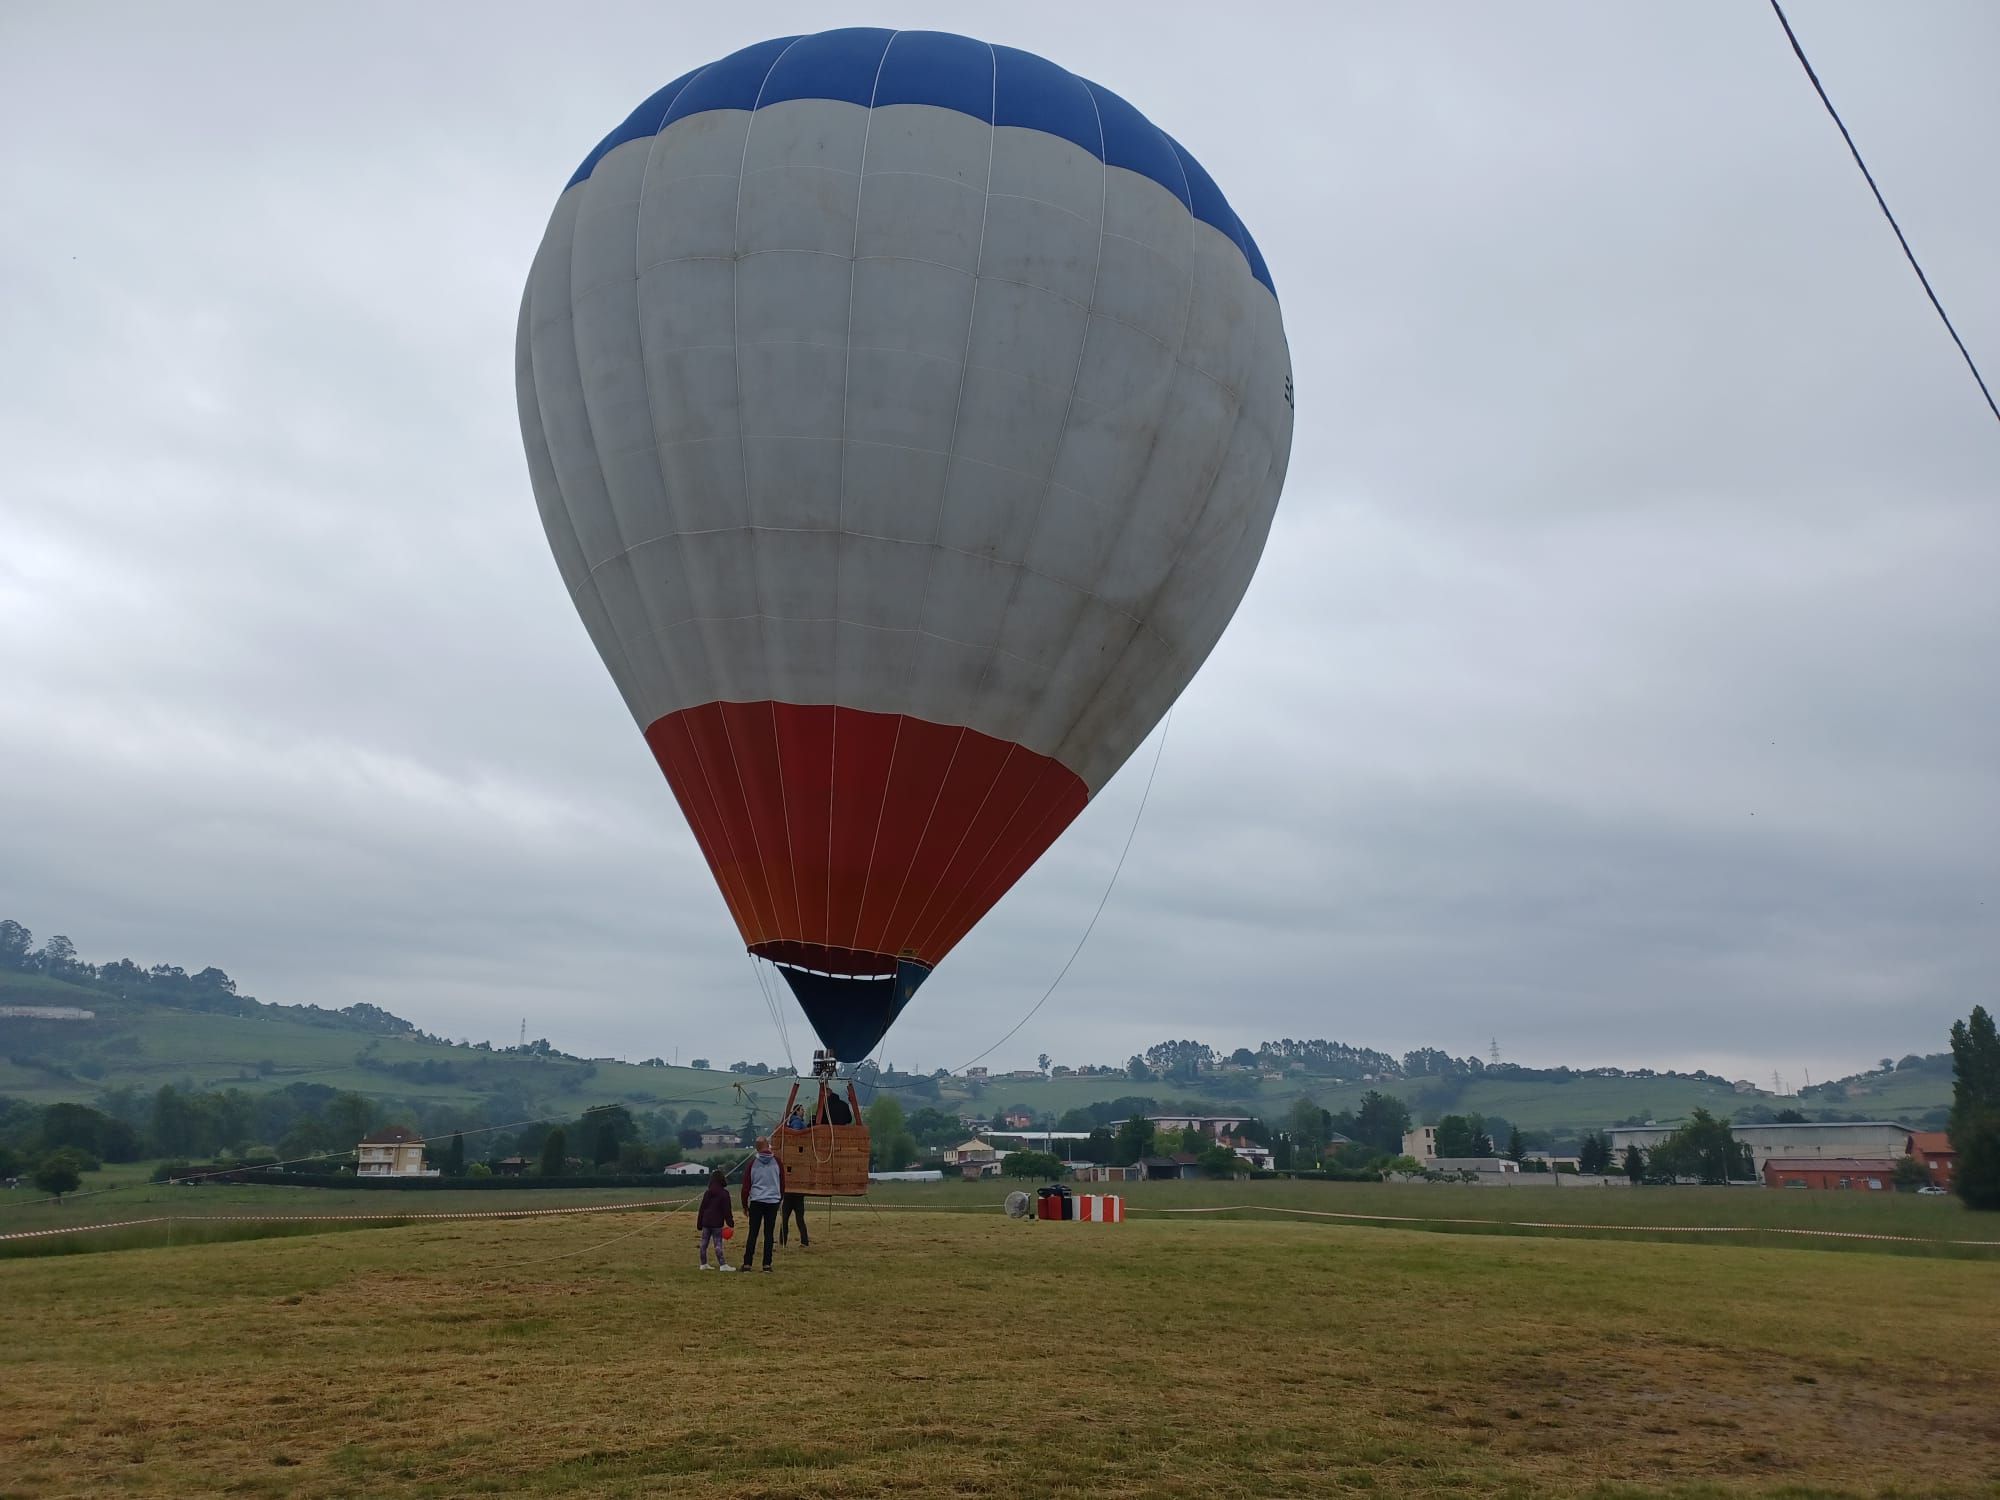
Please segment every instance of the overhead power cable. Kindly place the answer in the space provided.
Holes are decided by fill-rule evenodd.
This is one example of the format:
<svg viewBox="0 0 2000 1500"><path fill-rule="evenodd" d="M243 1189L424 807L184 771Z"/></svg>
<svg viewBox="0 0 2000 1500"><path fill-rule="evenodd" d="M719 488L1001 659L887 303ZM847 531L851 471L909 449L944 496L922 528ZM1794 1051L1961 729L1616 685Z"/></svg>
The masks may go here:
<svg viewBox="0 0 2000 1500"><path fill-rule="evenodd" d="M1962 357L1995 419L2000 421L2000 408L1965 344L1942 305L1850 133L1804 51L1778 0L1770 0L1771 6L1785 33L1794 54L1840 133L1928 298Z"/></svg>

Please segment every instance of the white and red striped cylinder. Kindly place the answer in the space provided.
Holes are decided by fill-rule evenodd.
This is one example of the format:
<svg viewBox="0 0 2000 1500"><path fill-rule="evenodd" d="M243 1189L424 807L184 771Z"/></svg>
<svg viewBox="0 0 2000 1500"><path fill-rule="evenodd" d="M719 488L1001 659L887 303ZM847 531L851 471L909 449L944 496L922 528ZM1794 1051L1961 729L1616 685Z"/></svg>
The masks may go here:
<svg viewBox="0 0 2000 1500"><path fill-rule="evenodd" d="M1086 1194L1075 1196L1075 1218L1080 1221L1099 1222L1123 1222L1123 1203L1119 1196Z"/></svg>

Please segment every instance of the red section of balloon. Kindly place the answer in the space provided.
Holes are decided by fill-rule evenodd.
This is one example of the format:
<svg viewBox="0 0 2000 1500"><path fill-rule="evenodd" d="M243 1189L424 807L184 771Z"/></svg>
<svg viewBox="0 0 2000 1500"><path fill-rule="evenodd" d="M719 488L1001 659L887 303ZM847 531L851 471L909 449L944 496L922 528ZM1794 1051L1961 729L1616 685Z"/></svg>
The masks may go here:
<svg viewBox="0 0 2000 1500"><path fill-rule="evenodd" d="M897 954L934 966L1030 867L1086 805L1084 782L1051 758L965 728L832 706L803 706L768 702L708 704L664 716L645 732L749 948L768 958L844 973L892 972Z"/></svg>

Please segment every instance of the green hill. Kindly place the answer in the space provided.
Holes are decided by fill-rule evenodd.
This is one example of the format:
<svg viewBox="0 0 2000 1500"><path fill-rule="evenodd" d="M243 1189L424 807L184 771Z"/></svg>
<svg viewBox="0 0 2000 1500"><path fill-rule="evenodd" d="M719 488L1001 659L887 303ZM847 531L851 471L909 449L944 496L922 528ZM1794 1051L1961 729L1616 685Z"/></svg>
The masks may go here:
<svg viewBox="0 0 2000 1500"><path fill-rule="evenodd" d="M86 962L62 936L36 949L28 929L0 919L0 1096L32 1105L119 1098L125 1117L163 1086L195 1090L357 1092L392 1114L474 1125L577 1113L594 1105L620 1103L639 1111L699 1109L714 1122L775 1117L792 1078L568 1056L544 1039L524 1047L456 1046L377 1006L270 1006L242 993L220 968ZM1797 1108L1811 1117L1890 1117L1921 1125L1939 1120L1951 1094L1949 1060L1939 1053L1805 1090L1797 1099L1745 1092L1713 1074L1519 1068L1422 1048L1402 1056L1330 1041L1284 1039L1224 1055L1197 1041L1167 1041L1149 1048L1127 1071L885 1079L911 1109L930 1106L982 1117L1015 1107L1051 1124L1068 1111L1122 1099L1149 1098L1163 1111L1217 1114L1244 1110L1274 1122L1304 1097L1335 1113L1356 1108L1371 1088L1402 1098L1419 1121L1458 1111L1561 1138L1626 1120L1678 1121L1698 1107L1742 1120L1768 1119L1781 1108ZM88 1015L5 1014L8 1010L88 1011Z"/></svg>
<svg viewBox="0 0 2000 1500"><path fill-rule="evenodd" d="M0 1018L0 1094L39 1104L79 1099L126 1087L148 1094L165 1084L205 1090L230 1087L255 1092L306 1081L379 1099L471 1106L503 1093L558 1113L608 1101L678 1109L699 1101L713 1118L740 1118L736 1083L768 1113L781 1107L789 1080L747 1078L711 1071L570 1058L551 1052L458 1047L411 1031L390 1034L332 1012L272 1006L235 1014L183 1009L155 1001L122 1000L83 985L17 974L0 977L0 1006L81 1007L96 1012L91 1021Z"/></svg>
<svg viewBox="0 0 2000 1500"><path fill-rule="evenodd" d="M117 1088L150 1093L164 1084L258 1092L306 1081L392 1103L444 1106L490 1115L494 1106L554 1115L614 1101L642 1109L701 1107L713 1120L740 1121L751 1104L767 1119L781 1107L791 1079L564 1056L543 1044L531 1051L450 1045L372 1007L359 1014L267 1005L234 997L231 1011L189 1009L158 999L122 998L91 985L19 973L0 976L0 1006L72 1006L96 1012L90 1021L0 1018L0 1094L35 1103L86 1101ZM930 1104L980 1115L1016 1105L1047 1119L1088 1104L1138 1095L1199 1113L1243 1109L1274 1119L1307 1095L1334 1112L1354 1107L1371 1087L1403 1098L1418 1118L1473 1110L1532 1130L1569 1134L1626 1119L1678 1120L1698 1106L1737 1116L1798 1104L1809 1112L1870 1113L1916 1121L1949 1102L1949 1069L1914 1066L1818 1088L1808 1100L1737 1093L1726 1081L1683 1075L1640 1077L1496 1069L1473 1075L1344 1081L1306 1070L1271 1079L1254 1070L1220 1069L1189 1079L1136 1082L1122 1074L1024 1079L904 1081L907 1106Z"/></svg>

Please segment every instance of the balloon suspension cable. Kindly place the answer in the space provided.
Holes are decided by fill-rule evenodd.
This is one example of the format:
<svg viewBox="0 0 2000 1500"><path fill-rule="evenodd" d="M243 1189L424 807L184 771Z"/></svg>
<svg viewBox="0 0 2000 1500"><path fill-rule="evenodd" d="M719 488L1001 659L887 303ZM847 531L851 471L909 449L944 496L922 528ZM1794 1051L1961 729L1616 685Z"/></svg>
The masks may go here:
<svg viewBox="0 0 2000 1500"><path fill-rule="evenodd" d="M788 1030L784 1017L782 1003L774 991L757 956L753 953L747 955L766 1010L774 1025L787 1059L787 1065L793 1075L798 1076L795 1056L790 1046Z"/></svg>
<svg viewBox="0 0 2000 1500"><path fill-rule="evenodd" d="M1173 715L1171 708L1162 724L1154 758L1133 821L1113 872L1090 920L1067 959L1040 998L1011 1028L990 1046L952 1071L960 1074L1001 1047L1025 1026L1051 998L1079 956L1103 913L1128 857L1148 803L1164 750Z"/></svg>

